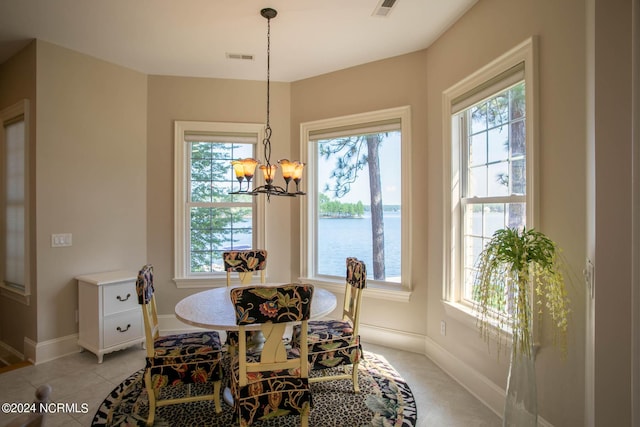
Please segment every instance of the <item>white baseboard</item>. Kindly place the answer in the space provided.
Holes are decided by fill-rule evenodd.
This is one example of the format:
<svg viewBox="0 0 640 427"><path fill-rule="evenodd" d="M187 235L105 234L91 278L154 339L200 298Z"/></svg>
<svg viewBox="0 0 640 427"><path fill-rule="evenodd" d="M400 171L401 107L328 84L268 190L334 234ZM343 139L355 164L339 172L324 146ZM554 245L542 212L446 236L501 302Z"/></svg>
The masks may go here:
<svg viewBox="0 0 640 427"><path fill-rule="evenodd" d="M5 351L23 360L24 360L24 355L18 350L14 348L8 344L1 341L0 342L0 348L1 348Z"/></svg>
<svg viewBox="0 0 640 427"><path fill-rule="evenodd" d="M27 338L24 339L25 359L36 365L62 357L74 353L81 351L81 347L77 346L78 334L73 334L67 336L41 342L37 343Z"/></svg>

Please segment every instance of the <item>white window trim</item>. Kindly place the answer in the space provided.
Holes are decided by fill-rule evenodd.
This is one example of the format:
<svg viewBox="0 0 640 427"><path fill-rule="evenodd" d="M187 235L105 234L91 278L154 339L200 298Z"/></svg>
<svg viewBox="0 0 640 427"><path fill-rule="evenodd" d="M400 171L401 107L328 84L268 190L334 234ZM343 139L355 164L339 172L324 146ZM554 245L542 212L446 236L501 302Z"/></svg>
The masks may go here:
<svg viewBox="0 0 640 427"><path fill-rule="evenodd" d="M526 221L528 229L537 226L538 217L538 163L537 159L538 141L537 125L538 121L537 102L538 81L537 60L537 39L533 37L526 40L503 55L443 92L442 105L444 160L443 165L444 201L443 205L444 235L443 291L442 300L446 313L471 327L476 327L475 315L468 305L461 303L461 277L460 218L460 171L452 168L452 159L460 154L459 149L453 141L451 117L455 100L495 77L524 62L524 76L526 88L526 178L527 182L526 207Z"/></svg>
<svg viewBox="0 0 640 427"><path fill-rule="evenodd" d="M300 128L300 147L301 157L310 165L316 165L315 150L310 150L310 134L321 130L381 121L400 118L401 122L402 143L401 170L402 188L401 192L402 208L401 237L402 241L401 250L405 256L401 256L401 267L402 283L396 286L380 281L369 280L364 295L369 297L402 302L408 302L411 297L411 260L410 251L412 246L411 219L411 114L410 106L399 107L365 113L301 123ZM313 251L308 249L315 244L315 230L307 226L313 221L316 208L314 197L304 197L301 201L300 208L301 252L301 264L300 279L306 283L316 284L338 293L344 292L344 280L339 281L326 277L313 277L311 272ZM310 172L305 176L307 188L315 188L316 184L314 174Z"/></svg>
<svg viewBox="0 0 640 427"><path fill-rule="evenodd" d="M187 148L185 141L185 132L239 133L249 133L257 135L256 140L255 156L259 155L257 142L264 139L264 124L244 123L206 122L198 121L175 121L174 126L174 278L177 288L205 288L221 286L226 286L226 273L214 273L207 275L189 276L187 269L188 263L187 256L188 252L186 235L186 231L189 226L185 206L188 195L188 181L186 175L188 159ZM257 247L265 247L265 219L264 198L257 198L256 203L254 232ZM256 179L260 180L257 173Z"/></svg>
<svg viewBox="0 0 640 427"><path fill-rule="evenodd" d="M7 285L0 279L0 295L4 296L18 302L26 305L30 305L31 293L31 281L30 254L31 250L30 239L30 178L29 164L30 160L30 104L28 99L24 99L0 111L0 124L6 123L5 122L22 116L24 121L24 181L24 193L25 191L24 209L24 290L18 289ZM4 145L4 130L0 134L0 144Z"/></svg>

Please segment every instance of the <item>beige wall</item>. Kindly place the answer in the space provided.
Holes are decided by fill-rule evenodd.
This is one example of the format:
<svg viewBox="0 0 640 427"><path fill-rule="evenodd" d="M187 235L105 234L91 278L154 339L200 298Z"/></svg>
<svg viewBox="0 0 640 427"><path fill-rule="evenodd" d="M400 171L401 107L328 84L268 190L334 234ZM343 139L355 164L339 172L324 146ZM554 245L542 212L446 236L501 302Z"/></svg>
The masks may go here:
<svg viewBox="0 0 640 427"><path fill-rule="evenodd" d="M146 153L147 149L146 122L146 75L44 42L37 41L37 124L38 134L36 160L37 214L38 343L78 333L74 312L77 307L77 283L73 277L82 274L121 269L137 270L146 260ZM52 233L73 233L72 247L51 248Z"/></svg>
<svg viewBox="0 0 640 427"><path fill-rule="evenodd" d="M264 123L266 119L266 82L158 76L150 76L148 94L148 148L147 193L149 214L147 219L148 239L148 262L153 263L155 268L155 285L158 292L159 311L163 314L172 314L176 302L181 298L200 289L177 289L173 280L173 211L174 207L173 180L174 120L225 122ZM269 280L287 281L298 276L290 262L292 255L290 248L291 234L290 224L293 220L291 207L299 202L295 199L274 197L266 210L267 232L266 240L269 257L267 272ZM272 160L287 157L289 144L290 84L271 82L271 108L270 123L273 131L272 142ZM258 151L263 159L261 143ZM264 203L264 198L260 196L259 201Z"/></svg>
<svg viewBox="0 0 640 427"><path fill-rule="evenodd" d="M639 0L613 2L596 0L588 3L594 7L593 50L594 65L592 69L594 83L591 93L594 109L588 118L589 128L594 137L595 212L590 212L595 223L594 247L590 247L594 254L596 283L593 316L595 343L594 365L587 372L594 377L594 425L608 425L613 419L617 425L632 425L630 396L632 373L638 371L640 360L631 360L632 327L631 312L640 308L632 305L632 263L638 261L638 254L632 259L633 201L638 195L638 188L633 195L632 180L633 157L632 134L634 127L632 123L632 3L640 9ZM634 403L636 411L640 408L640 397L636 394ZM633 425L638 425L640 420L635 418Z"/></svg>
<svg viewBox="0 0 640 427"><path fill-rule="evenodd" d="M579 0L557 2L532 0L528 1L484 0L478 3L433 45L428 50L428 111L429 168L440 170L437 160L442 158L441 93L449 87L526 39L535 35L539 44L538 121L538 184L539 216L536 227L550 236L561 246L572 274L572 283L569 291L573 311L570 329L568 359L562 362L559 351L553 349L550 331L543 330L541 337L543 345L536 361L539 411L544 418L555 425L579 426L584 424L585 359L585 293L581 275L586 251L586 147L585 94L586 83L585 4ZM440 268L429 269L428 328L427 334L466 363L474 367L500 386L505 386L507 357L498 363L495 346L491 354L478 345L478 333L466 325L448 319L449 332L445 338L438 334L439 320L447 318L440 301L442 278ZM442 176L436 172L428 185L432 212L428 230L438 230L442 224L444 212L434 201L442 200ZM429 247L438 248L444 244L439 233L428 233ZM442 254L434 250L435 256L429 258L428 265L440 265Z"/></svg>
<svg viewBox="0 0 640 427"><path fill-rule="evenodd" d="M23 99L28 99L30 104L30 123L29 128L31 153L34 153L37 138L36 131L36 43L32 42L8 61L0 65L0 109L8 107ZM36 342L37 335L37 283L35 271L36 265L34 261L31 265L31 304L27 306L0 296L0 341L22 352L25 337ZM31 160L31 214L30 222L33 230L35 226L35 169L35 156ZM32 243L32 259L35 259L35 244ZM35 243L35 233L31 240Z"/></svg>

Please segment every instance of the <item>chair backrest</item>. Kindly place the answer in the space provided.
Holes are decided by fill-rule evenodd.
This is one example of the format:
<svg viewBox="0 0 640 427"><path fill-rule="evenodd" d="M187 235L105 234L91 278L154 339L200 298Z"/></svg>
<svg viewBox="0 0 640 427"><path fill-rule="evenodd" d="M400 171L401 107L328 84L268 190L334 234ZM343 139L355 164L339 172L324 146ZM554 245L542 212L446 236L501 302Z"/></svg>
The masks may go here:
<svg viewBox="0 0 640 427"><path fill-rule="evenodd" d="M250 284L254 272L259 271L261 277L260 282L265 284L265 272L267 261L267 250L258 249L256 250L245 250L227 251L223 252L223 256L224 268L226 272L227 286L231 285L231 272L238 272L242 284Z"/></svg>
<svg viewBox="0 0 640 427"><path fill-rule="evenodd" d="M360 307L361 305L362 293L366 286L366 267L365 263L353 257L348 257L346 260L346 278L345 293L343 311L343 320L350 320L353 326L353 336L357 336L358 334Z"/></svg>
<svg viewBox="0 0 640 427"><path fill-rule="evenodd" d="M139 271L136 283L136 290L138 297L138 302L142 308L145 332L147 355L152 358L154 351L154 340L159 337L159 328L153 281L153 265L147 264Z"/></svg>
<svg viewBox="0 0 640 427"><path fill-rule="evenodd" d="M308 346L301 346L298 356L293 358L288 358L288 353L283 338L287 324L294 322L301 322L301 340L307 341L307 322L310 316L313 291L313 285L290 284L279 286L264 286L260 285L234 288L230 289L230 297L235 309L236 317L236 323L239 327L238 353L239 357L239 382L241 387L247 384L247 373L269 371L287 370L300 373L300 377L307 378L309 373L308 356ZM247 341L246 336L247 328L261 330L265 339L264 345L260 353L259 362L249 363L246 356L247 350Z"/></svg>

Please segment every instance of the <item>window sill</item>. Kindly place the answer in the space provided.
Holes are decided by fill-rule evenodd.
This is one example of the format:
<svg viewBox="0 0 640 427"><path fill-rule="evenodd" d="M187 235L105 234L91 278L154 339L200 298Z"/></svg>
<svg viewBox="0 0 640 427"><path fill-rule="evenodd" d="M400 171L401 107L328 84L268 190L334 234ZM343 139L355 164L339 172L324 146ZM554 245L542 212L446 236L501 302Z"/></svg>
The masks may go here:
<svg viewBox="0 0 640 427"><path fill-rule="evenodd" d="M25 305L28 306L30 305L30 294L26 294L0 283L0 295L7 298Z"/></svg>
<svg viewBox="0 0 640 427"><path fill-rule="evenodd" d="M207 288L226 287L226 277L200 277L196 278L190 277L180 277L178 278L174 278L173 280L177 288L182 288L186 289L191 288Z"/></svg>
<svg viewBox="0 0 640 427"><path fill-rule="evenodd" d="M411 291L399 287L394 287L377 283L371 283L369 282L363 293L364 298L380 299L388 301L408 303L410 301L412 293ZM298 280L303 283L307 283L319 286L332 292L338 294L344 294L345 286L344 282L338 282L334 280L314 278L300 277Z"/></svg>
<svg viewBox="0 0 640 427"><path fill-rule="evenodd" d="M185 289L194 288L208 288L226 287L226 276L211 276L207 277L188 277L174 278L173 280L177 288ZM231 281L231 285L240 285L241 283L237 277L232 277ZM260 284L259 276L256 275L251 282L253 284ZM234 276L238 276L235 273Z"/></svg>

